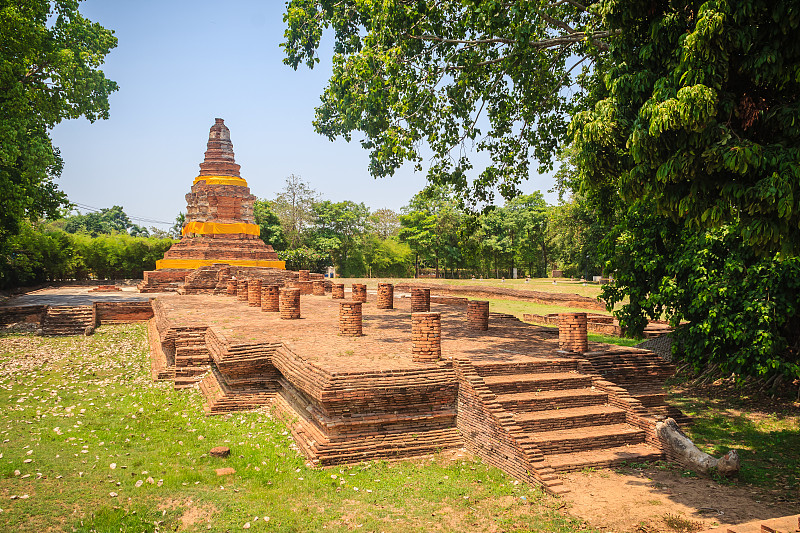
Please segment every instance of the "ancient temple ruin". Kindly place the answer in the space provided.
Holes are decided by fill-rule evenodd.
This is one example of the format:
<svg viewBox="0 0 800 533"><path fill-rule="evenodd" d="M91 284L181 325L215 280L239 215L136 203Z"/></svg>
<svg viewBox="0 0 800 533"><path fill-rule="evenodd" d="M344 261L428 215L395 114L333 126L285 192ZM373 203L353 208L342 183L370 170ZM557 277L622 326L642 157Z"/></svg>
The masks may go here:
<svg viewBox="0 0 800 533"><path fill-rule="evenodd" d="M222 263L233 266L283 269L285 265L278 257L272 247L259 239L259 227L255 224L253 205L256 197L251 194L247 182L240 174L240 165L236 164L229 130L225 125L223 119L217 118L210 130L204 161L200 165L200 171L186 197L187 212L180 242L174 244L156 264L156 271L144 272L144 281L139 288L143 292L153 292L167 290L176 290L188 274L200 267Z"/></svg>

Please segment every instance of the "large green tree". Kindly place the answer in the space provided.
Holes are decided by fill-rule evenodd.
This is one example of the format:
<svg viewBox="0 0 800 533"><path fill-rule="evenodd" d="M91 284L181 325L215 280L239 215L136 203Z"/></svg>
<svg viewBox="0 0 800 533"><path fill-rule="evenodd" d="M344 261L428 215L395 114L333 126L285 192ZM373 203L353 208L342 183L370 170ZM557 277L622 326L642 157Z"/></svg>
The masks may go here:
<svg viewBox="0 0 800 533"><path fill-rule="evenodd" d="M49 131L64 119L84 117L91 121L108 118L109 96L118 86L106 78L100 68L106 56L118 43L112 32L80 15L77 0L0 0L0 139L0 197L3 205L0 214L0 275L10 268L6 245L10 237L18 233L23 220L44 215L55 216L59 206L66 204L66 198L53 181L60 173L63 164L58 149L51 143Z"/></svg>
<svg viewBox="0 0 800 533"><path fill-rule="evenodd" d="M570 94L562 89L575 84L587 58L608 47L609 31L599 27L602 19L588 7L592 4L570 0L561 2L520 0L498 1L468 0L364 2L357 0L292 0L286 4L285 62L296 69L302 63L313 69L323 31L329 27L334 33L333 73L313 122L317 131L331 138L342 137L349 141L355 131L363 134L361 143L370 153L369 171L376 176L390 176L408 160L421 169L425 145L433 156L428 175L434 183L449 183L478 201L491 199L496 189L507 199L518 193L518 184L528 177L532 157L539 161L539 171L551 168L552 155L564 136L572 107ZM472 148L489 154L492 163L475 178L469 178L472 164L465 154Z"/></svg>
<svg viewBox="0 0 800 533"><path fill-rule="evenodd" d="M578 165L585 181L594 188L612 185L629 205L642 199L658 213L674 221L683 221L691 228L728 228L738 233L747 246L764 253L780 250L790 254L800 253L800 39L800 5L799 1L747 0L673 1L654 3L650 0L602 0L596 8L606 26L617 30L604 63L603 80L587 100L594 105L577 116L574 123Z"/></svg>

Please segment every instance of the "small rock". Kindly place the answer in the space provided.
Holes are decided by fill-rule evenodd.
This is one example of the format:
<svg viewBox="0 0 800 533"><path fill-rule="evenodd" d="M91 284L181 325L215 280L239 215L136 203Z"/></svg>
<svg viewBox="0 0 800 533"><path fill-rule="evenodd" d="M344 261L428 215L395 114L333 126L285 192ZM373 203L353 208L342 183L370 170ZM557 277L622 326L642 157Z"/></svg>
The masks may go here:
<svg viewBox="0 0 800 533"><path fill-rule="evenodd" d="M115 492L111 492L110 491L109 496L113 498L113 497L117 497L119 495Z"/></svg>
<svg viewBox="0 0 800 533"><path fill-rule="evenodd" d="M226 458L230 455L230 448L225 446L218 446L213 448L209 451L209 455L213 457Z"/></svg>
<svg viewBox="0 0 800 533"><path fill-rule="evenodd" d="M149 476L146 480L146 482L150 484L154 484L155 482L154 478L150 477Z"/></svg>
<svg viewBox="0 0 800 533"><path fill-rule="evenodd" d="M31 463L33 460L29 458L30 459L26 459L22 462L25 464Z"/></svg>
<svg viewBox="0 0 800 533"><path fill-rule="evenodd" d="M251 526L252 525L248 522L244 524L243 529L249 529Z"/></svg>
<svg viewBox="0 0 800 533"><path fill-rule="evenodd" d="M142 486L144 482L140 479L141 480L137 480L135 484L135 487L138 488Z"/></svg>
<svg viewBox="0 0 800 533"><path fill-rule="evenodd" d="M109 466L109 468L113 470L116 469L117 466L116 463L111 463Z"/></svg>
<svg viewBox="0 0 800 533"><path fill-rule="evenodd" d="M217 476L221 476L230 475L235 473L235 469L230 467L226 467L224 468L220 468L215 470Z"/></svg>

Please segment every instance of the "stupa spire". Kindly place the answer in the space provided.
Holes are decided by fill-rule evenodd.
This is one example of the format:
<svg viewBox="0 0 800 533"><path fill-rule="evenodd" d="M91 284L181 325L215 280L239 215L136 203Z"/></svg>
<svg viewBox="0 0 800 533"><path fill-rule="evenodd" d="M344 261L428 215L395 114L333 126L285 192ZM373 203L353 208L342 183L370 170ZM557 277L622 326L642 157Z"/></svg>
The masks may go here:
<svg viewBox="0 0 800 533"><path fill-rule="evenodd" d="M240 165L235 163L235 158L229 130L224 124L224 120L220 118L216 118L215 123L210 129L208 142L205 154L204 162L200 164L200 176L223 176L240 177Z"/></svg>

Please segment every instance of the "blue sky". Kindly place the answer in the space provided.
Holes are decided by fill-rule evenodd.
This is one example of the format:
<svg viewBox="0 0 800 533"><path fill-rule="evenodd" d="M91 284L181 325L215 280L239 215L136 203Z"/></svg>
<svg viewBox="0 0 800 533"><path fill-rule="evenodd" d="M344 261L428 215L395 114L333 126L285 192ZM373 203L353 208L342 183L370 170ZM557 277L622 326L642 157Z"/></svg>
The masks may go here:
<svg viewBox="0 0 800 533"><path fill-rule="evenodd" d="M120 44L107 58L103 71L121 87L111 98L111 119L90 124L86 119L63 122L53 130L54 142L61 150L66 166L58 183L73 202L100 208L121 204L129 215L168 222L185 209L185 196L199 171L209 130L217 116L224 119L231 132L236 158L253 194L261 198L274 198L290 173L299 175L326 199L361 201L373 210L385 207L398 210L425 185L424 172L415 173L409 164L391 178L375 180L367 173L368 153L355 140L330 142L312 130L314 111L331 71L330 52L321 54L321 62L313 71L301 66L296 72L282 63L284 2L269 0L189 1L119 0L89 0L81 3L81 13L115 32ZM554 184L550 177L534 177L522 187L527 192L541 189L552 204L557 198L545 192Z"/></svg>

